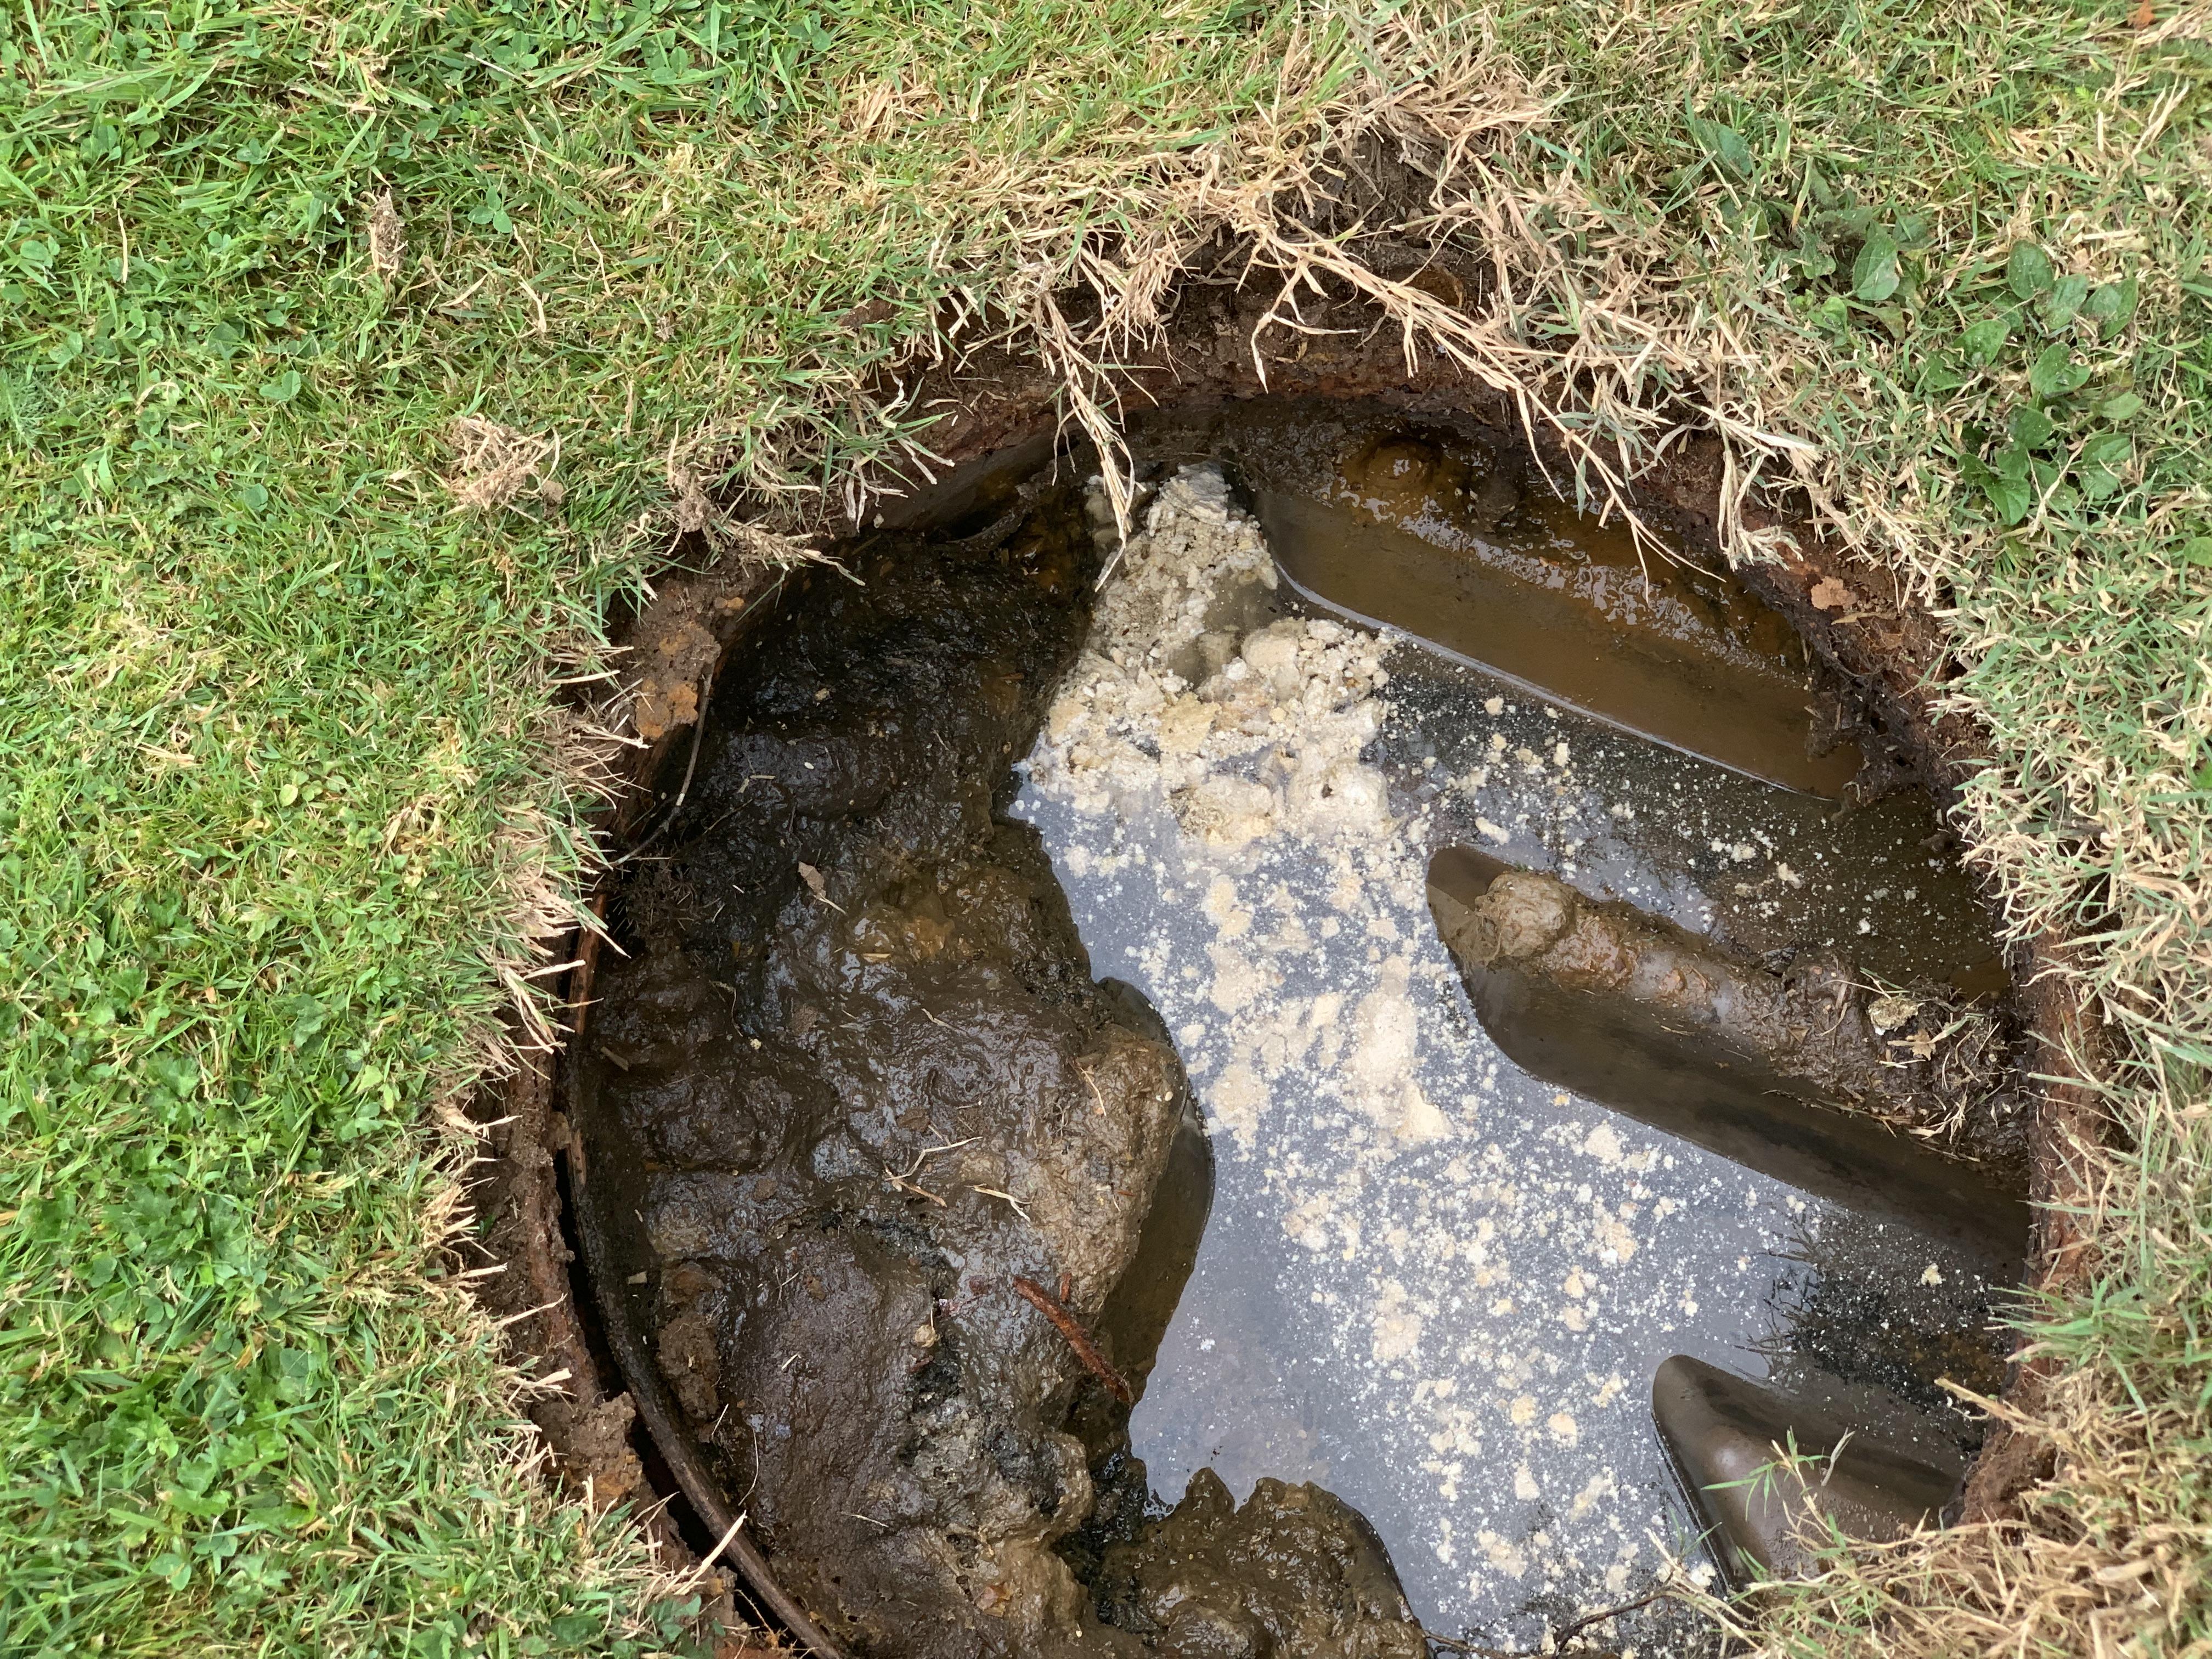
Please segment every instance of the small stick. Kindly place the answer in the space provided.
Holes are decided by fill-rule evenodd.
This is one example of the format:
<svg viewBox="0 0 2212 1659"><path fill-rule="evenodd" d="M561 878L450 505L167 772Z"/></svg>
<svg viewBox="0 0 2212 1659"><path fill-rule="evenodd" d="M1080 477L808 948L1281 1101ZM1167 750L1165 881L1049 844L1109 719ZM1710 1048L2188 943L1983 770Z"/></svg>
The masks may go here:
<svg viewBox="0 0 2212 1659"><path fill-rule="evenodd" d="M1668 1592L1660 1588L1634 1601L1587 1614L1560 1628L1547 1639L1553 1645L1573 1639L1584 1631L1607 1620L1634 1611L1665 1597ZM1483 1646L1462 1639L1444 1637L1422 1629L1421 1635L1430 1644L1479 1659L1537 1659L1537 1655L1525 1650L1516 1651ZM1551 1652L1549 1644L1541 1651Z"/></svg>
<svg viewBox="0 0 2212 1659"><path fill-rule="evenodd" d="M1032 1279L1018 1274L1011 1281L1013 1289L1039 1310L1065 1338L1079 1360L1097 1377L1117 1401L1125 1405L1133 1404L1133 1395L1127 1383L1102 1354L1085 1329L1049 1291Z"/></svg>
<svg viewBox="0 0 2212 1659"><path fill-rule="evenodd" d="M1108 1110L1103 1097L1092 1073L1086 1068L1078 1065L1077 1069L1090 1089L1094 1097L1096 1111L1103 1115Z"/></svg>
<svg viewBox="0 0 2212 1659"><path fill-rule="evenodd" d="M601 927L580 926L581 937L574 972L570 982L570 999L575 1013L571 1036L580 1036L585 1026L596 962L604 937L603 925L607 904L607 893L604 888L594 896L590 906L591 915Z"/></svg>
<svg viewBox="0 0 2212 1659"><path fill-rule="evenodd" d="M919 1185L915 1179L928 1158L960 1149L977 1139L972 1135L960 1141L920 1149L909 1166L903 1171L893 1171L886 1165L884 1170L884 1179L893 1186L943 1206L948 1202L945 1198Z"/></svg>
<svg viewBox="0 0 2212 1659"><path fill-rule="evenodd" d="M1577 1636L1585 1630L1613 1618L1641 1608L1664 1597L1668 1592L1663 1589L1657 1589L1634 1601L1587 1614L1564 1627L1556 1634L1555 1640L1562 1642Z"/></svg>
<svg viewBox="0 0 2212 1659"><path fill-rule="evenodd" d="M698 1562L695 1569L678 1587L677 1595L683 1595L695 1589L703 1581L716 1560L729 1546L749 1517L741 1512L714 1547Z"/></svg>
<svg viewBox="0 0 2212 1659"><path fill-rule="evenodd" d="M1011 1194L1001 1189L971 1185L970 1189L980 1194L1001 1199L1025 1222L1030 1219L1027 1211L1019 1200Z"/></svg>
<svg viewBox="0 0 2212 1659"><path fill-rule="evenodd" d="M697 702L694 738L682 783L675 800L652 833L611 862L617 866L635 860L670 827L686 800L701 750L708 713L707 705L713 682L712 669L701 684Z"/></svg>

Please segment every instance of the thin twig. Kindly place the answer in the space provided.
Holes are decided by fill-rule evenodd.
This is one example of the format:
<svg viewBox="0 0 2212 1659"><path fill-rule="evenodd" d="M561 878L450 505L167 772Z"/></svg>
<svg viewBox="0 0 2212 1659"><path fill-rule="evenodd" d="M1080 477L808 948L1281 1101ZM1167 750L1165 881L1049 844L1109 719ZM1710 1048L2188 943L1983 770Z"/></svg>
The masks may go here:
<svg viewBox="0 0 2212 1659"><path fill-rule="evenodd" d="M1000 1199L1005 1202L1026 1223L1031 1219L1025 1207L1019 1200L1009 1192L992 1187L971 1185L970 1190L981 1194Z"/></svg>
<svg viewBox="0 0 2212 1659"><path fill-rule="evenodd" d="M1588 1614L1559 1631L1554 1640L1564 1643L1583 1631L1613 1618L1640 1608L1664 1598L1668 1593L1663 1588L1652 1590L1635 1601Z"/></svg>
<svg viewBox="0 0 2212 1659"><path fill-rule="evenodd" d="M660 836L674 821L687 798L700 752L708 717L707 703L712 684L711 672L702 682L695 721L694 739L678 794L652 833L613 861L617 866L637 858Z"/></svg>
<svg viewBox="0 0 2212 1659"><path fill-rule="evenodd" d="M714 1547L702 1558L692 1573L678 1585L676 1594L679 1596L687 1594L702 1582L715 1561L728 1547L746 1522L747 1514L740 1513Z"/></svg>
<svg viewBox="0 0 2212 1659"><path fill-rule="evenodd" d="M1123 1405L1133 1404L1133 1394L1129 1385L1097 1348L1087 1331L1049 1291L1032 1279L1018 1274L1011 1281L1012 1288L1045 1316L1068 1343L1078 1359L1100 1380L1114 1397Z"/></svg>
<svg viewBox="0 0 2212 1659"><path fill-rule="evenodd" d="M1634 1601L1589 1613L1552 1633L1545 1648L1536 1650L1512 1650L1484 1646L1460 1638L1447 1638L1423 1629L1420 1633L1429 1644L1480 1659L1538 1659L1539 1654L1548 1654L1591 1627L1664 1598L1668 1591L1660 1588Z"/></svg>
<svg viewBox="0 0 2212 1659"><path fill-rule="evenodd" d="M943 1206L948 1202L944 1197L919 1185L915 1179L927 1158L960 1149L971 1143L976 1137L971 1136L962 1140L940 1146L919 1149L907 1170L895 1172L886 1164L884 1170L884 1179L895 1187Z"/></svg>

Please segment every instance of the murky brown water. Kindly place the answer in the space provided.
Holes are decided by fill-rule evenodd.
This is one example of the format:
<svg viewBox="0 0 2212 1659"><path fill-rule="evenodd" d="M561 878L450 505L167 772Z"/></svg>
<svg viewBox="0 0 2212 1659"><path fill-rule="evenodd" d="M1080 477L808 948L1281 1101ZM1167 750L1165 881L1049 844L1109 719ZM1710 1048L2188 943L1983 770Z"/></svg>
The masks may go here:
<svg viewBox="0 0 2212 1659"><path fill-rule="evenodd" d="M1832 957L1882 1010L1949 1008L1990 976L1988 928L1923 799L1841 809L1856 763L1790 635L1732 580L1658 560L1561 507L1501 444L1370 411L1266 407L1155 424L1159 501L1089 616L1092 552L1069 500L1003 472L966 485L953 537L872 553L864 591L817 586L773 653L718 691L697 801L617 912L624 947L581 1078L641 1222L632 1304L695 1425L803 1591L865 1652L1108 1651L1334 1651L1325 1627L1392 1649L1394 1580L1431 1631L1506 1646L1638 1594L1704 1528L1651 1425L1651 1378L1680 1353L1841 1419L1918 1468L1956 1474L1978 1431L1936 1382L1995 1383L1991 1299L2017 1270L2018 1184L1796 1094L1727 1045L1683 1042L1647 1006L1455 961L1436 921L1504 867L1540 871L1777 982ZM1014 1274L1078 1318L1137 1396L1133 1412L1084 1372ZM1694 1650L1698 1632L1653 1609L1620 1623L1644 1653ZM1214 455L1230 476L1175 469Z"/></svg>

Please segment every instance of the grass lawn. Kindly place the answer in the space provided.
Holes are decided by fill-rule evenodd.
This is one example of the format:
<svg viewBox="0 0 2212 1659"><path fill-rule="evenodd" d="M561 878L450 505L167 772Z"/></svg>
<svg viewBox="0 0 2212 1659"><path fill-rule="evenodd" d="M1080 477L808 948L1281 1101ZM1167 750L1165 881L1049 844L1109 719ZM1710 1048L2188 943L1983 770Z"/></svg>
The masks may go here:
<svg viewBox="0 0 2212 1659"><path fill-rule="evenodd" d="M0 1652L504 1654L667 1650L679 1612L623 1526L555 1495L441 1237L456 1221L454 1103L498 1053L496 1016L533 965L529 933L578 889L590 799L557 683L603 669L598 618L667 552L683 476L753 486L803 509L912 423L854 388L963 307L1031 322L1026 297L1212 222L1204 180L1295 174L1388 94L1445 113L1502 95L1545 115L1478 131L1436 233L1513 244L1516 302L1488 319L1566 417L1634 465L1692 409L1777 476L1795 476L1951 615L1965 673L1954 688L1995 735L1960 822L2021 927L2066 924L2098 939L2085 975L2116 1033L2108 1094L2124 1135L2097 1166L2097 1255L2083 1289L2033 1314L2069 1370L2050 1419L2060 1463L2014 1560L2023 1583L2062 1585L2039 1624L1990 1588L1989 1546L1861 1560L1775 1609L1767 1639L1794 1652L1989 1650L2185 1653L2212 1644L2212 553L2206 380L2212 375L2212 54L2203 5L1577 0L1432 17L1258 1L480 0L323 6L276 0L24 1L0 18ZM505 474L455 441L464 420L510 444Z"/></svg>

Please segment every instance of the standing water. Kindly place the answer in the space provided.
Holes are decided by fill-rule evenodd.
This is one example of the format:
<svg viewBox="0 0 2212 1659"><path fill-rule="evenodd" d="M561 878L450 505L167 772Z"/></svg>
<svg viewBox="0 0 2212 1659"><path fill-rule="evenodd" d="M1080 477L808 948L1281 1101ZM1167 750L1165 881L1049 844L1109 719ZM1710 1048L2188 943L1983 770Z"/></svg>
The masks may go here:
<svg viewBox="0 0 2212 1659"><path fill-rule="evenodd" d="M1929 1375L1932 1343L1959 1381L1991 1387L1989 1288L2007 1275L2009 1217L1964 1231L1839 1203L1838 1189L1718 1153L1690 1115L1638 1109L1640 1060L1624 1051L1565 1074L1606 1103L1515 1065L1550 1045L1486 1029L1432 915L1431 858L1534 870L1750 952L1836 950L1897 986L1972 975L1990 955L1970 890L1930 846L1928 810L1899 799L1837 820L1841 769L1772 743L1793 708L1735 686L1702 713L1662 665L1546 702L1541 586L1511 611L1451 588L1434 542L1313 498L1260 498L1302 595L1216 465L1199 465L1162 485L1103 587L1089 644L1053 702L1012 811L1042 833L1097 974L1134 984L1164 1019L1188 1073L1212 1151L1211 1211L1127 1430L1157 1503L1175 1504L1207 1469L1241 1502L1263 1476L1316 1484L1360 1510L1385 1543L1415 1613L1429 1631L1517 1644L1585 1612L1637 1601L1674 1558L1712 1574L1651 1415L1651 1376L1671 1355L1688 1355L1856 1423L1935 1468L1960 1468L1973 1431ZM1686 1639L1644 1616L1645 1651ZM1571 543L1574 521L1552 511L1543 536ZM1362 620L1415 623L1445 648ZM1182 1203L1203 1208L1206 1183L1184 1180ZM1470 659L1510 654L1510 678ZM1648 706L1657 736L1628 730Z"/></svg>

